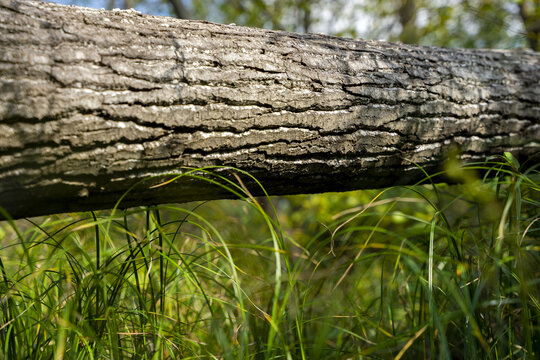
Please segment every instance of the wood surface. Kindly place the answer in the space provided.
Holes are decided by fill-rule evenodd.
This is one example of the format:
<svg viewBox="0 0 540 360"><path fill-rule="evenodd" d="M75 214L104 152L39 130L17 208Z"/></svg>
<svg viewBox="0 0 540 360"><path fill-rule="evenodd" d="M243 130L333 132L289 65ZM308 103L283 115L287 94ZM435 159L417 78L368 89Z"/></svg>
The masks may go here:
<svg viewBox="0 0 540 360"><path fill-rule="evenodd" d="M132 188L120 205L125 206L222 198L232 195L221 188L202 180L183 178L163 187L151 188L171 174L208 166L229 166L247 171L260 180L270 194L285 194L336 191L414 183L424 176L417 164L429 171L439 170L449 146L458 145L463 161L476 161L509 150L523 161L533 161L540 144L540 53L524 50L489 50L447 49L284 32L164 17L146 16L133 11L109 11L31 1L0 0L0 204L12 217L20 217L113 207L125 191ZM245 174L239 174L254 196L262 193ZM218 169L219 173L237 181L228 169Z"/></svg>

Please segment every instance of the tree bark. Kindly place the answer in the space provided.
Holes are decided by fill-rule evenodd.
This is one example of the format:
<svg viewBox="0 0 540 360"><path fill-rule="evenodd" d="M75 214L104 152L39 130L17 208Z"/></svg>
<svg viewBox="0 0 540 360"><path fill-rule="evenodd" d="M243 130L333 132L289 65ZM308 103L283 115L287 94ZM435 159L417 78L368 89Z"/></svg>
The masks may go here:
<svg viewBox="0 0 540 360"><path fill-rule="evenodd" d="M158 174L164 177L136 185L119 205L124 206L221 198L232 196L219 187L196 179L180 179L166 186L151 188L168 174L185 172L187 167L228 166L246 170L258 178L270 194L285 194L350 190L412 183L424 176L415 163L430 171L438 168L449 145L458 144L463 160L477 160L508 150L525 160L538 153L540 134L540 54L530 51L444 49L290 33L142 15L134 11L108 11L30 1L0 0L0 206L16 217L113 207L125 191L141 180ZM246 183L255 196L262 192ZM230 177L229 171L220 168L219 173Z"/></svg>

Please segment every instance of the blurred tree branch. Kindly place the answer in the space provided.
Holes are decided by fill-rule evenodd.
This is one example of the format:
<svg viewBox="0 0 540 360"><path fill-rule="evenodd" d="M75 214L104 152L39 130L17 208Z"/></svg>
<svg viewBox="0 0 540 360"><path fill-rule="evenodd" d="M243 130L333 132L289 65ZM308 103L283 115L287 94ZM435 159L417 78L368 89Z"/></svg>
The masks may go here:
<svg viewBox="0 0 540 360"><path fill-rule="evenodd" d="M417 11L415 0L401 0L401 5L398 12L399 21L402 27L402 30L400 35L400 39L403 43L414 44L418 43L418 38L417 29L415 24Z"/></svg>
<svg viewBox="0 0 540 360"><path fill-rule="evenodd" d="M183 0L168 0L171 5L173 9L174 14L177 18L184 19L188 19L190 18L190 14L186 7L184 5L182 1Z"/></svg>
<svg viewBox="0 0 540 360"><path fill-rule="evenodd" d="M520 4L520 15L523 21L526 30L527 36L527 40L531 48L536 51L540 51L540 0L523 0Z"/></svg>

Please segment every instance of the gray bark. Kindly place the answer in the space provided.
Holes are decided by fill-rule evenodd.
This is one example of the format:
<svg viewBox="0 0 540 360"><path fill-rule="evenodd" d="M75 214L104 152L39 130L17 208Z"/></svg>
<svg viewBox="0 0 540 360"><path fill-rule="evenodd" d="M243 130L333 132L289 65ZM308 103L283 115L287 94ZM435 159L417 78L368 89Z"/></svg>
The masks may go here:
<svg viewBox="0 0 540 360"><path fill-rule="evenodd" d="M429 170L438 168L450 144L460 145L463 160L476 160L508 150L525 160L538 153L540 136L540 54L530 51L444 49L291 33L141 15L133 11L108 11L38 2L0 0L0 205L15 217L112 207L129 187L150 176L186 171L186 167L224 165L246 170L256 176L271 194L284 194L348 190L412 183L423 176L413 161ZM227 195L221 188L198 180L182 180L151 190L151 186L164 179L156 179L137 185L122 202L122 206L221 198ZM250 187L254 196L261 193L254 187Z"/></svg>

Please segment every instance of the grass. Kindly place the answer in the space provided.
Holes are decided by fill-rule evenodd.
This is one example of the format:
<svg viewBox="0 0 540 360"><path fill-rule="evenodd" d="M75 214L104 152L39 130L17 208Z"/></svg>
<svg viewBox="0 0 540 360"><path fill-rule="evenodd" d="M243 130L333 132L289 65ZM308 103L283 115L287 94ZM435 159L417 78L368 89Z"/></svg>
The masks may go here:
<svg viewBox="0 0 540 360"><path fill-rule="evenodd" d="M539 192L538 171L532 166L525 173L510 153L463 167L450 160L445 174L461 184L452 186L428 184L442 174L435 174L427 179L428 185L315 196L307 195L274 199L275 210L269 199L253 198L241 184L215 176L213 180L235 192L241 200L194 203L44 217L0 223L0 359L423 359L441 358L518 359L540 357L540 295Z"/></svg>

